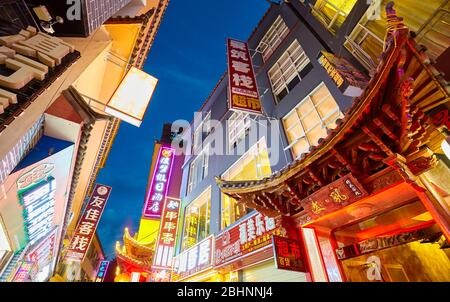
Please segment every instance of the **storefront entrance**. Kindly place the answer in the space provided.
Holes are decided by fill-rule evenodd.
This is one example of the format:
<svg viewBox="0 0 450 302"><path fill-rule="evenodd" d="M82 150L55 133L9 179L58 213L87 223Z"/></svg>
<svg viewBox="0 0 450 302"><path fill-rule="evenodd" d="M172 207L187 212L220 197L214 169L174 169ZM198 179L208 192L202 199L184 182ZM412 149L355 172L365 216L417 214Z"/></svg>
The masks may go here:
<svg viewBox="0 0 450 302"><path fill-rule="evenodd" d="M410 243L378 251L354 258L342 261L342 265L348 282L446 282L450 281L450 249L441 249L438 243L424 243L420 241L415 241Z"/></svg>
<svg viewBox="0 0 450 302"><path fill-rule="evenodd" d="M348 282L439 282L450 281L450 246L433 220L420 201L416 200L405 205L346 227L335 230L334 235L338 248L336 252L341 264L342 270Z"/></svg>

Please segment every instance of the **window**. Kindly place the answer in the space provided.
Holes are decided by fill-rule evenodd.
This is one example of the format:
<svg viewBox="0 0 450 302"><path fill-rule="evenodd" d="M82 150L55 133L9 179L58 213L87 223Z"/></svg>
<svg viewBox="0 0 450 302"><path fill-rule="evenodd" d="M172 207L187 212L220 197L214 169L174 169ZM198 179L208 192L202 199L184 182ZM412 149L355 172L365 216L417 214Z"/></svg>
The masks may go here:
<svg viewBox="0 0 450 302"><path fill-rule="evenodd" d="M196 128L193 134L193 142L192 146L193 154L195 154L197 150L199 150L201 147L203 138L202 127L203 129L203 124L202 124Z"/></svg>
<svg viewBox="0 0 450 302"><path fill-rule="evenodd" d="M272 86L273 92L278 102L289 93L312 68L309 58L308 58L297 40L295 40L288 48L268 72L268 75Z"/></svg>
<svg viewBox="0 0 450 302"><path fill-rule="evenodd" d="M327 136L327 129L332 129L336 127L336 120L343 116L336 102L325 85L322 82L312 93L303 100L289 113L283 119L283 125L290 145L289 146L294 157L297 158L303 153L307 153L310 147L318 144L319 139Z"/></svg>
<svg viewBox="0 0 450 302"><path fill-rule="evenodd" d="M211 112L209 111L201 123L195 130L193 134L193 139L192 150L195 155L199 150L201 150L203 139L207 136L208 136L211 130Z"/></svg>
<svg viewBox="0 0 450 302"><path fill-rule="evenodd" d="M250 129L251 123L250 115L246 113L240 112L234 112L228 120L228 145L230 151L234 149L240 141L244 139Z"/></svg>
<svg viewBox="0 0 450 302"><path fill-rule="evenodd" d="M210 215L211 193L211 189L210 187L206 190L185 209L184 230L182 247L182 251L188 249L207 237L210 231Z"/></svg>
<svg viewBox="0 0 450 302"><path fill-rule="evenodd" d="M190 193L196 185L202 181L208 174L209 154L209 147L208 145L197 157L197 158L192 161L190 165L188 183L187 193Z"/></svg>
<svg viewBox="0 0 450 302"><path fill-rule="evenodd" d="M398 16L402 17L405 25L412 31L416 33L416 39L417 43L425 45L427 49L427 54L433 59L437 59L450 45L450 32L447 27L450 22L450 2L443 0L433 0L427 1L425 6L421 1L413 0L405 0L401 1L396 1L394 6ZM385 33L387 25L385 7L390 0L374 0L371 4L357 25L346 39L345 46L360 62L368 71L374 71L379 63L379 57L383 50Z"/></svg>
<svg viewBox="0 0 450 302"><path fill-rule="evenodd" d="M357 1L358 0L317 0L312 9L312 13L330 32L335 33L342 25L353 8Z"/></svg>
<svg viewBox="0 0 450 302"><path fill-rule="evenodd" d="M289 30L283 19L279 15L273 24L264 36L257 47L256 51L262 54L263 59L265 62L281 43L284 38L289 34Z"/></svg>
<svg viewBox="0 0 450 302"><path fill-rule="evenodd" d="M271 168L266 143L264 136L261 140L252 147L232 166L224 173L222 174L222 178L229 181L250 180L258 180L267 177L271 174ZM222 230L226 228L247 214L250 210L245 207L244 205L239 203L234 199L225 194L222 193L221 216L221 226Z"/></svg>

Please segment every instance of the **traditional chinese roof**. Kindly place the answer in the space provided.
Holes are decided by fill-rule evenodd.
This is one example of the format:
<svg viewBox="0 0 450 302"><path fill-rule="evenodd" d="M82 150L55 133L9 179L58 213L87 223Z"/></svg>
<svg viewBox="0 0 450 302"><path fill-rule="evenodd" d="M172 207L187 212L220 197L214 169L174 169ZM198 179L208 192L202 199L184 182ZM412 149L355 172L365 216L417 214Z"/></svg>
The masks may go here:
<svg viewBox="0 0 450 302"><path fill-rule="evenodd" d="M351 173L359 180L364 180L390 166L394 158L402 160L412 173L419 173L432 166L436 161L432 153L439 148L442 137L439 131L431 124L427 114L434 108L449 101L449 85L442 76L432 65L422 46L418 45L390 3L386 8L388 19L388 25L385 42L385 47L377 70L362 95L354 100L353 104L334 130L329 131L328 135L306 153L283 169L262 180L234 181L225 181L217 176L216 181L224 193L269 216L294 215L303 211L302 200L323 187Z"/></svg>
<svg viewBox="0 0 450 302"><path fill-rule="evenodd" d="M150 271L153 260L154 248L155 243L153 242L147 244L143 244L139 242L131 236L128 229L125 229L123 238L124 246L122 247L117 243L116 250L116 255L123 267L128 267L130 266L139 268L145 271Z"/></svg>
<svg viewBox="0 0 450 302"><path fill-rule="evenodd" d="M113 24L136 23L142 24L138 36L137 40L130 59L130 64L137 68L142 69L148 56L148 54L160 25L165 12L169 3L169 0L159 0L156 6L151 0L147 2L146 12L138 16L133 17L125 16L112 17L104 24Z"/></svg>

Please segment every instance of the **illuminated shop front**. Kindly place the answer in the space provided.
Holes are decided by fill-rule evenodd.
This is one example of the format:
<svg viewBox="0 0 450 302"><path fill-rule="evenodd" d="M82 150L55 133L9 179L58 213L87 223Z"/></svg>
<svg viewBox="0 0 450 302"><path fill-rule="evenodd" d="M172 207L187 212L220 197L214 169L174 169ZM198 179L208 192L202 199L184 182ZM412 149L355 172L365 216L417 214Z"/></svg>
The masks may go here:
<svg viewBox="0 0 450 302"><path fill-rule="evenodd" d="M70 169L74 152L74 143L43 135L34 148L19 164L6 180L5 185L8 189L0 210L14 252L18 261L9 263L13 272L8 276L4 276L7 280L16 282L23 281L47 281L52 275L55 268L59 244L61 240L62 230L59 226L65 213L66 202L65 189L70 180Z"/></svg>
<svg viewBox="0 0 450 302"><path fill-rule="evenodd" d="M296 227L298 236L303 239L310 268L312 281L350 282L367 281L379 282L402 281L450 281L450 265L449 166L449 161L445 153L448 134L448 118L449 86L429 61L424 49L418 47L408 30L398 18L391 4L386 7L389 25L381 61L367 87L331 132L307 153L301 154L298 161L261 181L247 181L231 182L221 179L217 180L222 192L266 216L287 219Z"/></svg>
<svg viewBox="0 0 450 302"><path fill-rule="evenodd" d="M208 237L182 252L174 257L171 280L173 282L213 282L220 281L221 277L213 267L213 257L215 240L213 235Z"/></svg>
<svg viewBox="0 0 450 302"><path fill-rule="evenodd" d="M303 273L277 269L274 257L273 240L272 235L286 237L292 232L290 225L285 224L285 218L275 218L266 216L254 211L250 216L241 220L236 224L216 236L214 258L214 268L222 275L221 282L234 282L238 281L247 282L275 282L279 281L292 282L300 282L305 281L310 277Z"/></svg>

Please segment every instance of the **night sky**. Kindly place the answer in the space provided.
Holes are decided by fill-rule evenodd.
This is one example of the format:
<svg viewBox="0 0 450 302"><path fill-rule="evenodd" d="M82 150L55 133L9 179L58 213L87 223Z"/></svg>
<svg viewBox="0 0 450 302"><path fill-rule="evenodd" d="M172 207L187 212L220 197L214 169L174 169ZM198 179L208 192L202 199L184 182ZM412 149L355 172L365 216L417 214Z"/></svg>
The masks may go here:
<svg viewBox="0 0 450 302"><path fill-rule="evenodd" d="M146 72L158 78L159 82L146 114L143 124L138 128L122 122L105 167L100 172L97 182L114 187L97 231L108 259L114 258L114 247L117 240L122 240L124 227L128 227L132 234L137 231L143 205L154 140L160 137L163 124L180 119L191 120L195 111L200 108L226 69L226 38L230 37L243 40L247 39L269 6L266 0L233 0L213 1L171 0L144 68Z"/></svg>

